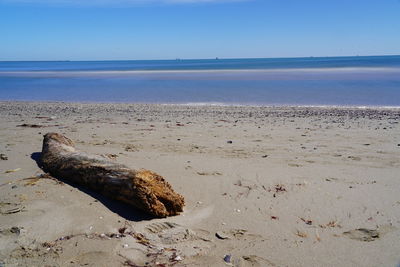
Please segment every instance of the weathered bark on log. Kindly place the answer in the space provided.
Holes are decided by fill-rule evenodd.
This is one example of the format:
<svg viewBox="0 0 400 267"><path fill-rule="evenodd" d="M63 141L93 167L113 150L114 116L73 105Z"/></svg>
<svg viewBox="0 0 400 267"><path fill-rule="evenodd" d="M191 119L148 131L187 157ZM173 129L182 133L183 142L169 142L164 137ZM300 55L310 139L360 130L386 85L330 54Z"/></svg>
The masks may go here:
<svg viewBox="0 0 400 267"><path fill-rule="evenodd" d="M58 133L48 133L44 136L41 160L44 170L56 178L60 178L84 186L107 196L124 202L132 205L156 217L163 217L176 215L183 211L184 202L184 198L173 190L170 184L159 175L149 170L134 170L129 168L124 165L111 162L99 156L89 155L83 152L76 151L72 140Z"/></svg>

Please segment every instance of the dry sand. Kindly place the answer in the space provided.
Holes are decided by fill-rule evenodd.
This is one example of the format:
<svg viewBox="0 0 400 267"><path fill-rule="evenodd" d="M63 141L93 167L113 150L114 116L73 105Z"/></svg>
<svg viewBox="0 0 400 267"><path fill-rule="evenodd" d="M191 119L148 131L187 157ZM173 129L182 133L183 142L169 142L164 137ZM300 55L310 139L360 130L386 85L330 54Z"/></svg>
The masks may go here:
<svg viewBox="0 0 400 267"><path fill-rule="evenodd" d="M261 107L228 107L121 104L78 104L56 103L0 102L0 162L0 266L270 266L397 266L400 261L400 109L381 109ZM107 199L91 191L44 176L36 161L40 153L43 135L48 132L59 132L74 140L78 149L91 153L109 156L115 161L136 169L145 168L162 174L186 200L185 211L181 215L164 219L152 219L128 206Z"/></svg>

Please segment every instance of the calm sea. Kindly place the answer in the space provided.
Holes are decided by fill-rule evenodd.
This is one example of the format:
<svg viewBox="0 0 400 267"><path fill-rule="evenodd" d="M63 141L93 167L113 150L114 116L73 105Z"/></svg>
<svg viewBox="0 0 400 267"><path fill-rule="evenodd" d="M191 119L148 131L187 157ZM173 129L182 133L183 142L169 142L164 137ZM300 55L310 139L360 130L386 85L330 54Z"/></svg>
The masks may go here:
<svg viewBox="0 0 400 267"><path fill-rule="evenodd" d="M112 102L157 103L243 105L327 105L350 106L383 106L400 107L400 56L376 56L366 57L286 58L262 59L222 59L200 60L160 60L138 61L82 61L0 62L0 100L70 101L85 102Z"/></svg>

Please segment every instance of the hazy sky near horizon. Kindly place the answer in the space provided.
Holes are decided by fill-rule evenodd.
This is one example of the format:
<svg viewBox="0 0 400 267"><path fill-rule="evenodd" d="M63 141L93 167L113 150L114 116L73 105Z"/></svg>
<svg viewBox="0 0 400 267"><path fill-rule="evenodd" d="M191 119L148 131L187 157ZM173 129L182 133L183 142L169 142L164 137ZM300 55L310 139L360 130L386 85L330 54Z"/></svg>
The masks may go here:
<svg viewBox="0 0 400 267"><path fill-rule="evenodd" d="M83 0L0 0L0 60L96 60L201 58L286 57L322 56L400 54L400 0L213 0L91 0L82 4Z"/></svg>

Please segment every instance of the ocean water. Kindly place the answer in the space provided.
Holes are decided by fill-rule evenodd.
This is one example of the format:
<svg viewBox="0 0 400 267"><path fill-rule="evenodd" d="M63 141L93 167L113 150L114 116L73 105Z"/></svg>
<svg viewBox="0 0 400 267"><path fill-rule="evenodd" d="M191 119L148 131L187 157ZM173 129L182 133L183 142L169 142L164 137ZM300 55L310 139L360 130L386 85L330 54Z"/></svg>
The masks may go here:
<svg viewBox="0 0 400 267"><path fill-rule="evenodd" d="M376 56L372 57L353 57L242 59L177 60L119 61L80 61L0 62L0 100L68 101L75 102L118 102L141 103L246 105L301 105L368 106L381 106L400 107L400 56Z"/></svg>

